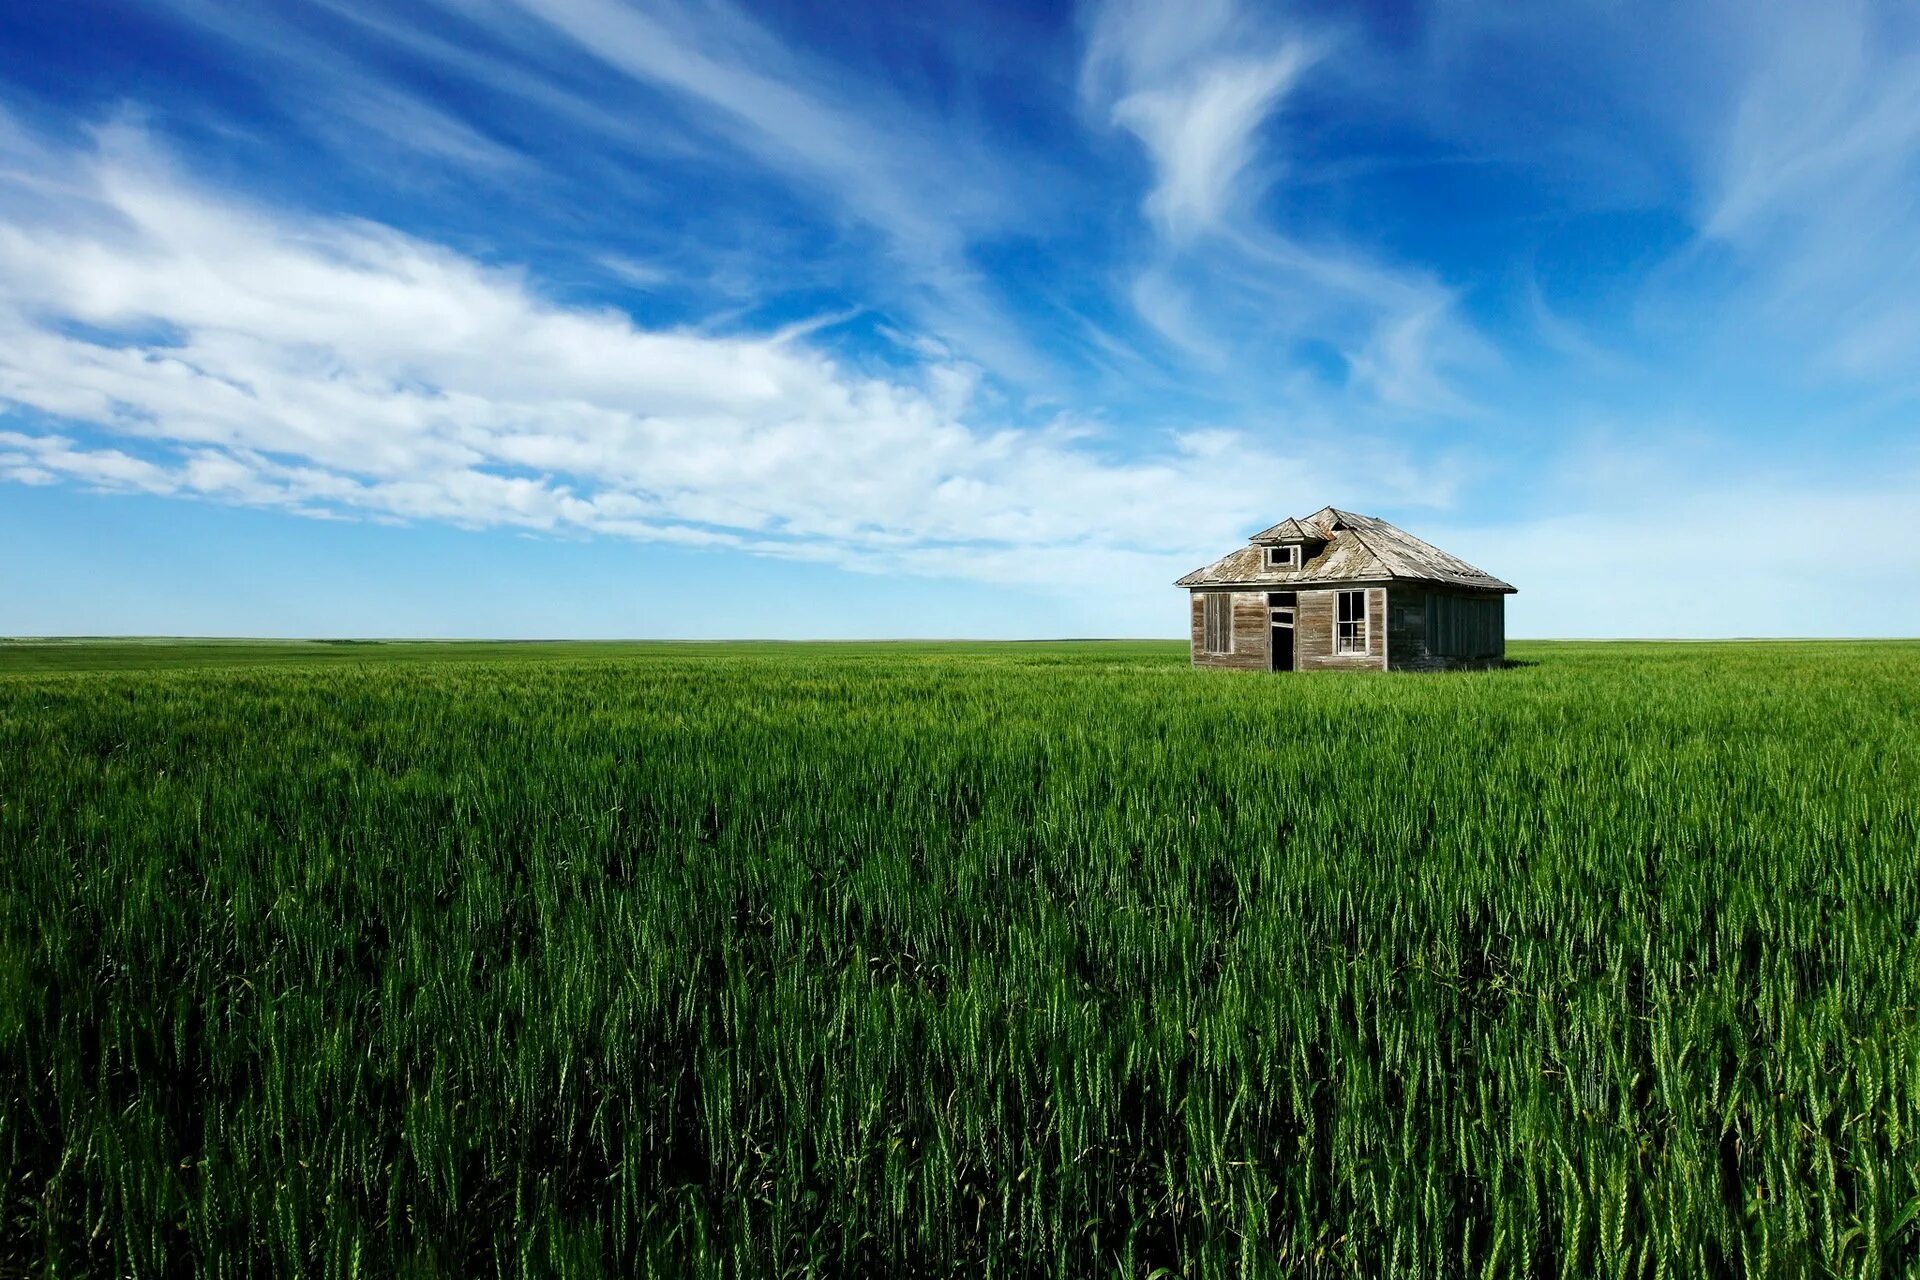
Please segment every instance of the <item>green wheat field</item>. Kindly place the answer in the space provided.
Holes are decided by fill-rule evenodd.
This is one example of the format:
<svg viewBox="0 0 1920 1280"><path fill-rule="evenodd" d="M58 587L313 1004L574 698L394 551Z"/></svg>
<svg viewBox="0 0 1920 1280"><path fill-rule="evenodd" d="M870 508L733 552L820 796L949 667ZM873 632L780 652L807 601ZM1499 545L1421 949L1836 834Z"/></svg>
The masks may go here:
<svg viewBox="0 0 1920 1280"><path fill-rule="evenodd" d="M1920 1245L1920 643L1514 644L1509 669L1474 674L1270 677L1191 671L1183 644L489 645L10 642L0 661L0 1275L421 1276L1860 1276L1913 1274Z"/></svg>

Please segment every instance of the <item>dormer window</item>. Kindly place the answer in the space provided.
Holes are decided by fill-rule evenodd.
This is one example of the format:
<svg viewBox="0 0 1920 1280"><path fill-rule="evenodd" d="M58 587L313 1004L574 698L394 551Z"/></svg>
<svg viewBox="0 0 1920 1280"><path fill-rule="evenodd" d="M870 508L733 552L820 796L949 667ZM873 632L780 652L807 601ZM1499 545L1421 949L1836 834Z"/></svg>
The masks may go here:
<svg viewBox="0 0 1920 1280"><path fill-rule="evenodd" d="M1265 567L1269 569L1299 569L1301 548L1297 545L1285 545L1283 546L1268 546L1265 550Z"/></svg>

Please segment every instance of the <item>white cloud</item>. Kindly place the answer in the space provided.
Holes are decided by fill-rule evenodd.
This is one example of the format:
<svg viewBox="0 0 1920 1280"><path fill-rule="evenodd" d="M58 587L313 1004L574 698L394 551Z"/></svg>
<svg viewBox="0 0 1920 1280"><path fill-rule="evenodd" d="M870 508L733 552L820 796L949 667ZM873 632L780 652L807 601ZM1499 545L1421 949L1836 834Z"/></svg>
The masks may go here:
<svg viewBox="0 0 1920 1280"><path fill-rule="evenodd" d="M1710 0L1654 4L1581 0L1562 5L1439 5L1414 41L1374 42L1355 54L1367 71L1353 78L1364 107L1431 132L1476 159L1516 167L1562 211L1658 211L1692 229L1690 240L1664 258L1609 269L1606 296L1632 302L1628 317L1696 368L1724 359L1738 378L1756 358L1779 370L1912 384L1920 354L1920 227L1920 17L1911 5L1872 0L1818 0L1765 4ZM1591 302L1592 279L1574 276L1570 292Z"/></svg>
<svg viewBox="0 0 1920 1280"><path fill-rule="evenodd" d="M1920 350L1920 257L1910 248L1920 237L1920 24L1870 4L1843 3L1772 13L1749 29L1750 61L1722 132L1699 154L1702 236L1733 248L1754 281L1774 325L1812 336L1819 366L1845 375L1911 378Z"/></svg>
<svg viewBox="0 0 1920 1280"><path fill-rule="evenodd" d="M1837 189L1878 188L1899 178L1920 147L1920 56L1894 42L1885 44L1871 5L1823 3L1816 12L1782 9L1751 31L1752 59L1710 158L1713 168L1702 223L1708 235L1736 238L1774 218L1795 218L1815 205L1832 202Z"/></svg>
<svg viewBox="0 0 1920 1280"><path fill-rule="evenodd" d="M1082 96L1141 141L1154 168L1154 184L1145 201L1145 209L1166 237L1180 243L1218 227L1244 193L1241 189L1253 152L1253 135L1317 55L1306 40L1267 33L1225 0L1173 7L1139 0L1115 0L1094 10L1082 70Z"/></svg>
<svg viewBox="0 0 1920 1280"><path fill-rule="evenodd" d="M400 82L358 60L316 32L328 29L327 19L347 16L328 12L328 6L230 6L215 0L161 0L161 4L192 22L198 30L216 35L246 50L241 68L275 91L278 104L343 155L382 165L390 175L400 170L393 157L430 157L464 169L523 178L531 168L526 156L451 110L407 89ZM507 68L495 66L496 83L518 80Z"/></svg>
<svg viewBox="0 0 1920 1280"><path fill-rule="evenodd" d="M0 451L7 474L297 510L690 542L881 569L1015 581L1054 581L1093 551L1104 575L1135 571L1174 576L1281 510L1314 506L1348 474L1337 458L1229 434L1168 438L1159 449L1117 458L1080 422L1028 427L971 422L976 371L961 360L927 356L911 380L854 373L800 331L755 338L640 328L622 313L554 304L528 279L373 223L291 217L216 196L177 176L134 131L115 129L90 154L45 155L66 198L23 200L0 184L0 401L15 406Z"/></svg>
<svg viewBox="0 0 1920 1280"><path fill-rule="evenodd" d="M583 184L593 199L646 212L627 228L649 255L669 255L688 285L696 262L708 263L706 283L759 303L823 275L937 331L1006 378L1038 383L1059 376L968 256L977 239L1032 227L1035 208L1059 202L1064 173L1042 182L1020 139L987 139L974 116L937 111L903 93L895 82L814 56L727 0L666 0L642 6L607 0L504 0L487 6L436 0L407 11L330 2L273 10L238 9L214 0L161 0L161 8L233 46L236 73L250 75L341 162L374 166L382 183L485 182L525 209L557 209L577 223ZM663 165L692 170L713 195L697 236L680 233L655 176ZM797 262L784 249L793 236L804 237L811 259ZM767 201L759 188L770 179L797 198ZM560 151L527 146L529 136L561 139Z"/></svg>
<svg viewBox="0 0 1920 1280"><path fill-rule="evenodd" d="M631 6L604 0L513 0L519 11L565 36L580 53L685 98L702 109L698 119L705 129L723 134L773 168L793 174L853 206L918 258L945 256L958 248L960 227L990 218L1000 190L975 172L969 182L942 181L957 177L948 154L921 145L925 122L913 118L897 100L865 112L844 101L847 86L810 67L763 29L728 4Z"/></svg>
<svg viewBox="0 0 1920 1280"><path fill-rule="evenodd" d="M1463 360L1482 354L1481 346L1447 326L1449 298L1435 290L1422 305L1406 310L1379 325L1362 349L1349 355L1354 376L1370 385L1383 403L1417 411L1467 416L1473 408L1438 372L1437 365L1444 356L1456 356Z"/></svg>
<svg viewBox="0 0 1920 1280"><path fill-rule="evenodd" d="M568 57L585 57L682 106L689 128L781 176L837 219L858 221L880 233L885 257L905 269L882 272L894 302L1004 376L1026 384L1056 377L968 256L974 240L1025 225L1064 176L1049 170L1046 181L1018 147L989 144L966 118L925 111L886 81L869 79L811 58L726 0L636 6L612 0L509 0L491 19L503 43L513 44L532 24L557 38ZM466 18L468 5L447 6Z"/></svg>
<svg viewBox="0 0 1920 1280"><path fill-rule="evenodd" d="M1158 177L1146 203L1146 209L1170 238L1180 242L1219 223L1250 158L1252 133L1311 59L1303 46L1295 42L1264 58L1225 58L1181 85L1134 91L1113 104L1113 118L1140 137L1154 163Z"/></svg>

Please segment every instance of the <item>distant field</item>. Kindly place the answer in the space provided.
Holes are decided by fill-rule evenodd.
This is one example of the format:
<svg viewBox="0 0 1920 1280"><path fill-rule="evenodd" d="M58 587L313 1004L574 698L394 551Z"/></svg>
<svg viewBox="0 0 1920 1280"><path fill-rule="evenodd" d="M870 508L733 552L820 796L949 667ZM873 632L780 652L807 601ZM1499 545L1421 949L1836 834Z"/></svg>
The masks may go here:
<svg viewBox="0 0 1920 1280"><path fill-rule="evenodd" d="M989 642L969 641L732 642L698 641L465 641L397 640L73 639L0 639L0 674L61 671L161 670L191 667L383 662L473 662L632 659L650 657L741 656L823 651L845 656L899 654L999 654L1077 649L1091 643L1110 653L1163 655L1180 646L1156 641L1090 641Z"/></svg>
<svg viewBox="0 0 1920 1280"><path fill-rule="evenodd" d="M0 644L0 1274L419 1275L1904 1275L1920 1267L1920 653L1916 643L1514 644L1509 670L1447 675L1261 677L1190 671L1184 644L497 645L161 642Z"/></svg>

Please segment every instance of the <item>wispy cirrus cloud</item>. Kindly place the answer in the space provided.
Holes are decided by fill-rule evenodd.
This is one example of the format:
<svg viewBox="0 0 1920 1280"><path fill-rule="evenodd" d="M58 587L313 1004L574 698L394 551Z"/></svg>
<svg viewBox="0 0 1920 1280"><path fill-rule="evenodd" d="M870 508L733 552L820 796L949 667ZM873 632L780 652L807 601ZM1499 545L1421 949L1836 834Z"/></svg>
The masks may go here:
<svg viewBox="0 0 1920 1280"><path fill-rule="evenodd" d="M611 0L509 0L481 7L428 0L420 7L379 10L321 0L256 14L209 0L163 0L163 10L228 42L263 85L301 84L297 110L311 132L350 164L375 139L383 178L398 170L387 157L408 149L444 163L451 178L465 183L482 169L521 173L510 183L516 203L542 205L563 223L604 218L603 206L631 206L636 216L623 230L674 252L688 280L702 256L715 260L714 271L749 277L735 289L762 302L822 282L859 291L1017 382L1037 384L1055 374L970 251L978 239L1032 228L1038 208L1055 200L1068 176L1007 137L986 137L977 120L934 110L890 85L799 49L743 10L723 1L634 5ZM662 199L657 183L638 177L664 167L698 177L687 182L706 197L700 209ZM786 199L768 199L769 182L786 189Z"/></svg>
<svg viewBox="0 0 1920 1280"><path fill-rule="evenodd" d="M565 38L574 52L683 99L699 111L690 126L724 138L777 171L792 174L820 195L885 231L896 251L924 264L957 254L970 230L1005 222L1017 214L999 177L1008 161L876 86L851 82L788 48L745 14L725 3L632 6L611 0L514 0L520 15Z"/></svg>
<svg viewBox="0 0 1920 1280"><path fill-rule="evenodd" d="M234 69L270 93L269 100L338 157L394 175L405 173L404 160L426 158L454 173L527 176L534 169L533 159L476 113L468 114L414 85L397 67L367 58L368 48L341 39L360 27L360 15L325 4L240 8L213 0L160 0L151 12L174 15L200 36L210 36L240 54ZM449 72L484 72L507 92L528 94L532 85L522 72L504 61L471 52L446 63ZM451 48L441 42L434 51L451 55Z"/></svg>
<svg viewBox="0 0 1920 1280"><path fill-rule="evenodd" d="M1452 386L1445 368L1463 357L1478 359L1485 349L1455 312L1452 293L1426 269L1396 266L1330 232L1285 227L1262 202L1287 176L1289 147L1281 122L1289 100L1337 50L1331 37L1231 0L1172 7L1137 0L1108 0L1089 9L1080 81L1083 108L1137 138L1152 170L1142 208L1157 233L1158 245L1135 270L1128 294L1138 315L1170 346L1198 361L1204 377L1239 371L1247 395L1269 398L1289 383L1297 387L1306 363L1295 348L1310 342L1340 352L1349 384L1375 407L1419 416L1456 415L1468 408L1467 398ZM1275 353L1292 355L1276 368Z"/></svg>
<svg viewBox="0 0 1920 1280"><path fill-rule="evenodd" d="M982 114L913 90L900 78L801 46L767 20L723 0L638 5L620 0L506 0L480 8L437 0L384 11L324 0L253 14L208 0L164 0L161 9L220 36L263 86L302 85L299 94L274 94L347 164L378 156L380 180L412 171L391 157L412 149L463 184L491 171L521 212L538 204L563 224L595 221L618 202L633 206L627 257L673 256L681 287L701 275L758 304L819 289L850 294L954 347L1023 394L1070 396L1106 356L1086 334L1087 312L1109 340L1123 328L1106 313L1117 306L1139 323L1157 371L1227 406L1265 406L1318 378L1321 397L1355 393L1388 414L1456 415L1467 400L1453 385L1459 353L1476 349L1449 288L1429 269L1395 266L1332 229L1278 226L1263 201L1289 174L1288 104L1339 48L1298 22L1224 0L1174 10L1122 0L1087 10L1079 78L1082 115L1101 132L1131 138L1151 165L1140 205L1158 240L1145 261L1114 261L1125 236L1103 236L1107 179L1090 180L1068 110L1044 127L991 127ZM1055 256L1060 270L1117 279L1107 294L1034 306L1058 293L990 267L982 247L1010 245L1019 261ZM667 168L710 202L699 211L669 200L640 175ZM1275 356L1302 343L1340 353L1345 373L1329 386L1313 362ZM1393 274L1396 297L1352 281ZM1083 220L1090 233L1066 249L1060 231ZM1103 390L1127 394L1126 375L1104 376ZM527 141L566 137L563 149L526 145ZM790 195L768 200L769 182Z"/></svg>
<svg viewBox="0 0 1920 1280"><path fill-rule="evenodd" d="M1308 39L1268 32L1227 2L1175 7L1120 0L1094 11L1081 76L1083 96L1139 139L1154 169L1154 183L1143 205L1165 237L1182 243L1219 226L1223 219L1260 186L1265 175L1249 173L1257 132L1319 52Z"/></svg>
<svg viewBox="0 0 1920 1280"><path fill-rule="evenodd" d="M1698 219L1703 238L1733 248L1765 297L1774 322L1796 328L1808 318L1823 332L1817 359L1830 372L1861 377L1895 376L1920 389L1914 361L1920 353L1920 215L1920 16L1855 1L1771 15L1767 26L1752 28L1746 74L1712 146L1700 153Z"/></svg>
<svg viewBox="0 0 1920 1280"><path fill-rule="evenodd" d="M1439 5L1426 13L1412 40L1362 46L1351 92L1367 110L1402 120L1485 164L1524 177L1539 208L1520 225L1527 238L1548 237L1584 218L1621 214L1675 224L1665 250L1608 266L1597 283L1578 251L1568 288L1585 301L1599 293L1619 311L1602 322L1698 366L1715 362L1739 378L1760 346L1779 370L1920 390L1912 371L1920 338L1920 259L1907 247L1920 242L1920 17L1908 6L1873 0L1766 5L1700 0L1657 6L1584 2L1552 6ZM1553 316L1552 287L1528 275L1525 305Z"/></svg>
<svg viewBox="0 0 1920 1280"><path fill-rule="evenodd" d="M634 6L615 0L512 0L516 15L563 39L568 48L684 105L689 129L721 140L774 173L784 174L823 208L876 230L883 238L885 257L905 270L882 273L895 284L898 305L972 355L1018 383L1040 383L1053 374L968 252L975 239L1033 227L1040 206L1051 204L1064 177L1010 140L983 138L972 120L928 111L892 88L800 54L744 12L723 0Z"/></svg>

